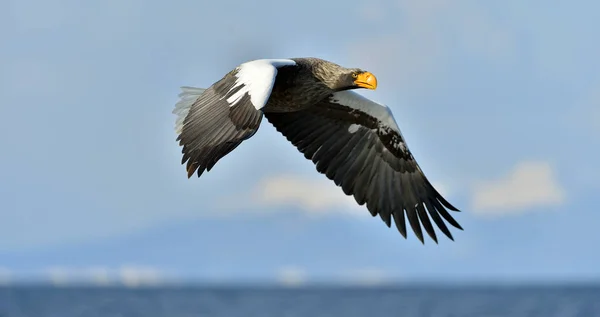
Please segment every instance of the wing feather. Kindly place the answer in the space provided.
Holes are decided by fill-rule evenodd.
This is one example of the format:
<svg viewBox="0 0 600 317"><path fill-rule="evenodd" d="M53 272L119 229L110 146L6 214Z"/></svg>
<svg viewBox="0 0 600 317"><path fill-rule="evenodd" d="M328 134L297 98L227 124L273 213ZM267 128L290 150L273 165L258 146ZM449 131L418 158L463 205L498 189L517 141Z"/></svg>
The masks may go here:
<svg viewBox="0 0 600 317"><path fill-rule="evenodd" d="M177 140L182 147L182 165L187 163L186 170L190 178L196 171L199 177L206 171L210 171L218 161L238 147L243 141L252 137L257 131L263 116L262 109L268 101L278 72L279 67L297 65L293 60L285 59L262 59L248 62L241 64L207 89L188 87L183 87L179 102L175 106L173 113L177 115L176 126Z"/></svg>
<svg viewBox="0 0 600 317"><path fill-rule="evenodd" d="M308 159L312 160L318 172L323 174L341 188L346 195L352 195L360 206L365 204L372 216L378 215L387 226L391 228L392 218L399 232L406 238L406 217L412 230L420 241L424 243L423 232L424 230L434 242L438 242L433 223L449 238L454 239L443 220L462 230L461 226L452 217L446 209L459 211L437 192L424 175L407 146L389 108L369 100L351 91L336 92L329 98L308 109L287 113L265 113L267 120L295 146Z"/></svg>

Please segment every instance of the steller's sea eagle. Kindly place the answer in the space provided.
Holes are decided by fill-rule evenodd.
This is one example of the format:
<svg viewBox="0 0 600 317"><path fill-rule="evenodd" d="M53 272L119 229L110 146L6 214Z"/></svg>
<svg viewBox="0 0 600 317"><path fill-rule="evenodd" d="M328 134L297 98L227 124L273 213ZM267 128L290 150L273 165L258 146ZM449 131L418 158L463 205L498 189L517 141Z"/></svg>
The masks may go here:
<svg viewBox="0 0 600 317"><path fill-rule="evenodd" d="M359 88L376 89L378 81L372 73L356 68L346 68L331 62L316 58L293 58L289 59L264 59L249 61L238 66L208 88L183 87L173 113L177 115L176 126L177 140L182 148L182 164L187 163L188 179L196 172L199 178L205 171L210 171L218 161L256 133L263 116L302 153L315 164L317 171L324 174L348 195L352 195L360 206L365 204L372 216L379 215L389 228L393 219L399 232L406 238L405 212L413 231L420 241L424 243L421 225L437 244L437 237L430 218L449 239L454 240L444 221L461 230L462 228L446 209L460 211L442 197L428 180L412 155L389 108L366 98L352 91Z"/></svg>

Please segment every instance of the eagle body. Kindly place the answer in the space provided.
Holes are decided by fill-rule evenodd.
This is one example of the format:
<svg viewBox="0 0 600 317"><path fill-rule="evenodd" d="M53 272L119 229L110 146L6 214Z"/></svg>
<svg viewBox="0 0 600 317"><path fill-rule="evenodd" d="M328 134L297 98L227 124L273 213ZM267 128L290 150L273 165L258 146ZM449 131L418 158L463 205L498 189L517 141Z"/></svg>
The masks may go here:
<svg viewBox="0 0 600 317"><path fill-rule="evenodd" d="M293 66L282 67L278 71L270 97L264 108L263 112L291 112L305 109L312 106L316 103L335 91L330 88L322 81L314 75L315 66L310 63L311 59L292 59L296 64Z"/></svg>
<svg viewBox="0 0 600 317"><path fill-rule="evenodd" d="M319 58L292 58L288 59L261 59L242 63L208 88L182 87L182 92L173 112L177 115L176 128L179 143L182 147L182 164L186 164L188 178L195 174L199 177L206 171L210 171L218 161L256 133L264 116L278 131L314 164L318 172L324 174L348 195L352 195L359 205L365 205L373 217L379 215L389 228L393 220L400 234L407 238L406 219L418 239L424 243L422 228L437 244L437 238L432 222L449 238L453 238L445 222L463 230L446 209L459 211L443 198L430 183L413 157L389 108L362 96L353 90L360 89L376 89L377 81L373 74L358 68L347 68Z"/></svg>

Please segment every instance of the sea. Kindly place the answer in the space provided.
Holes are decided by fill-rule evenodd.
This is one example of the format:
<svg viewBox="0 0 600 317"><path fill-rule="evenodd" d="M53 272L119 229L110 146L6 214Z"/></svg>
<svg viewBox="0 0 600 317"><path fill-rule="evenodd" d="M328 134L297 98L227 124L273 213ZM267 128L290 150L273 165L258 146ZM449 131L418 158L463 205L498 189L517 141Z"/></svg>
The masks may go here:
<svg viewBox="0 0 600 317"><path fill-rule="evenodd" d="M600 317L600 286L488 286L452 287L446 286L326 287L300 287L296 288L276 287L158 287L145 288L97 287L8 286L0 287L0 317L7 317L123 317L128 316L151 317L361 317L389 316L404 317Z"/></svg>

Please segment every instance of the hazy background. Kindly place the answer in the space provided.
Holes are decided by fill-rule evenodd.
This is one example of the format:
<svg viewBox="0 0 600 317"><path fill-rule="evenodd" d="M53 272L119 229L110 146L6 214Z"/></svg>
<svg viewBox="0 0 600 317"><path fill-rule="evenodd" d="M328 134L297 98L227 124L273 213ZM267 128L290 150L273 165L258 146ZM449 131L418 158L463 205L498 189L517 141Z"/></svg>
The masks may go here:
<svg viewBox="0 0 600 317"><path fill-rule="evenodd" d="M84 280L100 284L123 283L130 286L165 281L202 282L341 282L364 283L416 281L476 282L587 281L600 279L598 194L600 190L600 67L599 2L535 1L317 1L287 3L278 1L151 1L133 0L77 1L5 0L0 2L0 283L48 280L58 284ZM359 92L390 106L417 160L432 181L462 213L455 215L466 231L453 230L456 242L441 238L438 246L428 239L423 247L411 232L408 240L347 198L265 120L259 132L201 178L187 179L175 138L173 109L181 85L207 87L242 61L257 58L279 58L313 56L372 71L379 79L378 90Z"/></svg>

